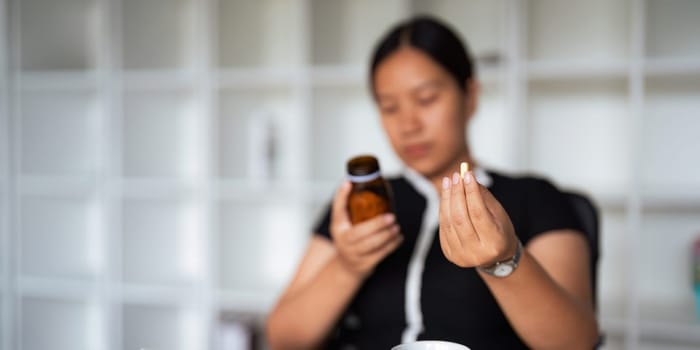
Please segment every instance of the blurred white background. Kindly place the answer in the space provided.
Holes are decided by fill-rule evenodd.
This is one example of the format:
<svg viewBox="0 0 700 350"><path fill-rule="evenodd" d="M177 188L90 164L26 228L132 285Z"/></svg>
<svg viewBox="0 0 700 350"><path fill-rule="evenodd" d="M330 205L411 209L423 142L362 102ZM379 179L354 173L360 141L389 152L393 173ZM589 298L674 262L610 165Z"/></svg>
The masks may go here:
<svg viewBox="0 0 700 350"><path fill-rule="evenodd" d="M258 325L294 269L310 235L311 226L343 176L345 159L359 152L375 152L388 174L401 169L382 133L365 85L368 55L376 39L396 21L415 13L431 13L452 23L468 41L478 61L483 94L470 138L479 160L494 169L513 173L530 172L545 175L563 188L580 190L595 198L602 216L602 257L599 274L599 313L608 349L700 349L700 325L695 310L690 259L691 242L700 236L700 55L700 1L690 0L147 0L0 0L0 350L241 349L261 339L246 339L250 326Z"/></svg>

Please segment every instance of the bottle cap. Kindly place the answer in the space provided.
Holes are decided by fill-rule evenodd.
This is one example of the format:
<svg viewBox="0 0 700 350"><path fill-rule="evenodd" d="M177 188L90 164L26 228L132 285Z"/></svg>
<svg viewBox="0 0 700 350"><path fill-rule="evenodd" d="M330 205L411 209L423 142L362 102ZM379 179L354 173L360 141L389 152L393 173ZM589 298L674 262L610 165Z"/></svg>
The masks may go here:
<svg viewBox="0 0 700 350"><path fill-rule="evenodd" d="M378 161L376 157L369 155L361 155L355 157L351 159L347 162L347 171L349 175L367 175L379 171L380 169Z"/></svg>

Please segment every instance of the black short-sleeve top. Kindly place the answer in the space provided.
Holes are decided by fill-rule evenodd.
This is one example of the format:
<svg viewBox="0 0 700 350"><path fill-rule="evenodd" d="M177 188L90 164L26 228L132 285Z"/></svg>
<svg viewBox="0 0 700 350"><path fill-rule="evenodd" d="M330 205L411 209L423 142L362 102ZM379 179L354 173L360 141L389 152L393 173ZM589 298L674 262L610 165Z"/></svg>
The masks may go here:
<svg viewBox="0 0 700 350"><path fill-rule="evenodd" d="M381 261L356 294L336 325L326 344L326 348L339 349L388 349L403 342L414 340L444 340L463 344L473 349L527 349L525 345L512 328L484 282L473 268L463 269L449 262L442 253L437 235L439 199L432 185L424 178L409 169L402 176L388 180L393 190L396 216L405 240L399 248ZM532 177L510 177L476 168L475 173L477 181L488 188L508 213L518 236L524 245L538 235L557 229L572 229L583 231L565 196L546 180ZM313 231L318 235L332 239L329 232L330 212L329 207Z"/></svg>

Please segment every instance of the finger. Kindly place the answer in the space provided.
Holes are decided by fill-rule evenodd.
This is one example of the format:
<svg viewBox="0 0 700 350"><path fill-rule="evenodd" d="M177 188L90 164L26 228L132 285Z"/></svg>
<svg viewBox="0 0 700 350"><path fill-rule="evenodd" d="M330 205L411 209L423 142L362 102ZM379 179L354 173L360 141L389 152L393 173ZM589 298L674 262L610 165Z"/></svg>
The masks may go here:
<svg viewBox="0 0 700 350"><path fill-rule="evenodd" d="M446 229L441 226L440 227L438 235L441 248L443 252L443 253L448 260L450 260L452 255L451 248L449 243L447 240L447 234Z"/></svg>
<svg viewBox="0 0 700 350"><path fill-rule="evenodd" d="M458 173L454 173L453 178L451 194L451 220L454 230L458 233L458 237L462 245L465 246L479 241L478 233L475 230L471 222L468 211L464 187L464 183Z"/></svg>
<svg viewBox="0 0 700 350"><path fill-rule="evenodd" d="M366 258L370 260L374 263L383 259L389 254L395 250L400 246L404 239L403 235L399 234L392 239L386 242L376 250L369 254Z"/></svg>
<svg viewBox="0 0 700 350"><path fill-rule="evenodd" d="M347 209L347 202L351 187L350 182L346 180L341 185L336 192L332 206L331 222L336 231L341 232L345 231L352 226Z"/></svg>
<svg viewBox="0 0 700 350"><path fill-rule="evenodd" d="M451 254L451 250L450 245L447 239L448 232L451 228L449 217L451 192L451 180L447 177L443 177L442 184L442 189L439 213L439 234L440 243L444 253L449 261Z"/></svg>
<svg viewBox="0 0 700 350"><path fill-rule="evenodd" d="M479 234L486 234L494 232L498 232L495 218L489 209L482 196L482 188L475 179L472 172L466 172L464 179L464 186L468 211L468 215L472 225Z"/></svg>
<svg viewBox="0 0 700 350"><path fill-rule="evenodd" d="M482 198L489 212L493 217L501 220L505 218L509 218L508 214L497 199L493 195L490 191L482 186L479 186L481 191L480 192Z"/></svg>
<svg viewBox="0 0 700 350"><path fill-rule="evenodd" d="M451 208L451 193L452 181L448 176L443 178L441 198L439 212L439 221L440 227L448 228L452 225L450 212Z"/></svg>
<svg viewBox="0 0 700 350"><path fill-rule="evenodd" d="M348 235L347 240L348 243L355 243L375 234L382 230L390 227L396 223L396 219L394 214L389 213L383 214L373 218L357 224L353 228L352 233Z"/></svg>
<svg viewBox="0 0 700 350"><path fill-rule="evenodd" d="M450 218L450 211L451 189L451 181L449 177L444 177L442 184L442 190L440 203L439 214L439 223L441 227L448 227L451 225Z"/></svg>
<svg viewBox="0 0 700 350"><path fill-rule="evenodd" d="M352 248L359 255L363 256L372 254L383 246L388 242L394 239L400 235L400 229L398 225L392 225L361 240L355 243Z"/></svg>
<svg viewBox="0 0 700 350"><path fill-rule="evenodd" d="M440 227L440 235L444 240L448 249L450 257L463 250L461 242L455 229L453 217L452 213L453 209L453 193L456 181L453 175L453 179L447 178L447 183L443 182L443 190L441 203L442 215Z"/></svg>

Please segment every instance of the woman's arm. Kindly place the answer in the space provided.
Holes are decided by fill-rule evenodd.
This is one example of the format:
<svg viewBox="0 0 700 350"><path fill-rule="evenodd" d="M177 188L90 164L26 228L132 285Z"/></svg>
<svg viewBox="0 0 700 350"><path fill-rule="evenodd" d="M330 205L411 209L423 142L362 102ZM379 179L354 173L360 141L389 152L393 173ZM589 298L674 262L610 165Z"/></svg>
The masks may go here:
<svg viewBox="0 0 700 350"><path fill-rule="evenodd" d="M336 251L332 243L325 238L314 236L311 241L304 258L292 282L269 315L267 321L267 337L272 349L306 349L318 347L325 338L361 284L361 279L350 273L339 264Z"/></svg>
<svg viewBox="0 0 700 350"><path fill-rule="evenodd" d="M598 337L598 328L592 303L588 257L588 247L583 234L571 231L562 230L544 233L536 238L524 249L518 268L507 278L499 278L480 272L481 276L488 286L511 324L521 338L533 349L593 349Z"/></svg>
<svg viewBox="0 0 700 350"><path fill-rule="evenodd" d="M537 349L592 349L598 338L598 330L592 303L587 243L579 232L562 230L548 232L531 241L524 251L517 269L509 277L499 278L480 272L515 331L531 347ZM517 246L517 237L507 214L491 193L473 180L473 174L467 173L463 181L458 175L443 182L440 213L440 242L444 253L449 260L462 267L488 266L513 257Z"/></svg>
<svg viewBox="0 0 700 350"><path fill-rule="evenodd" d="M356 225L350 223L346 208L350 185L346 182L338 191L334 199L331 221L332 242L317 235L312 240L292 282L268 317L267 324L267 337L272 349L306 349L318 347L325 339L361 285L377 264L398 247L402 240L395 217L391 214L379 216Z"/></svg>

